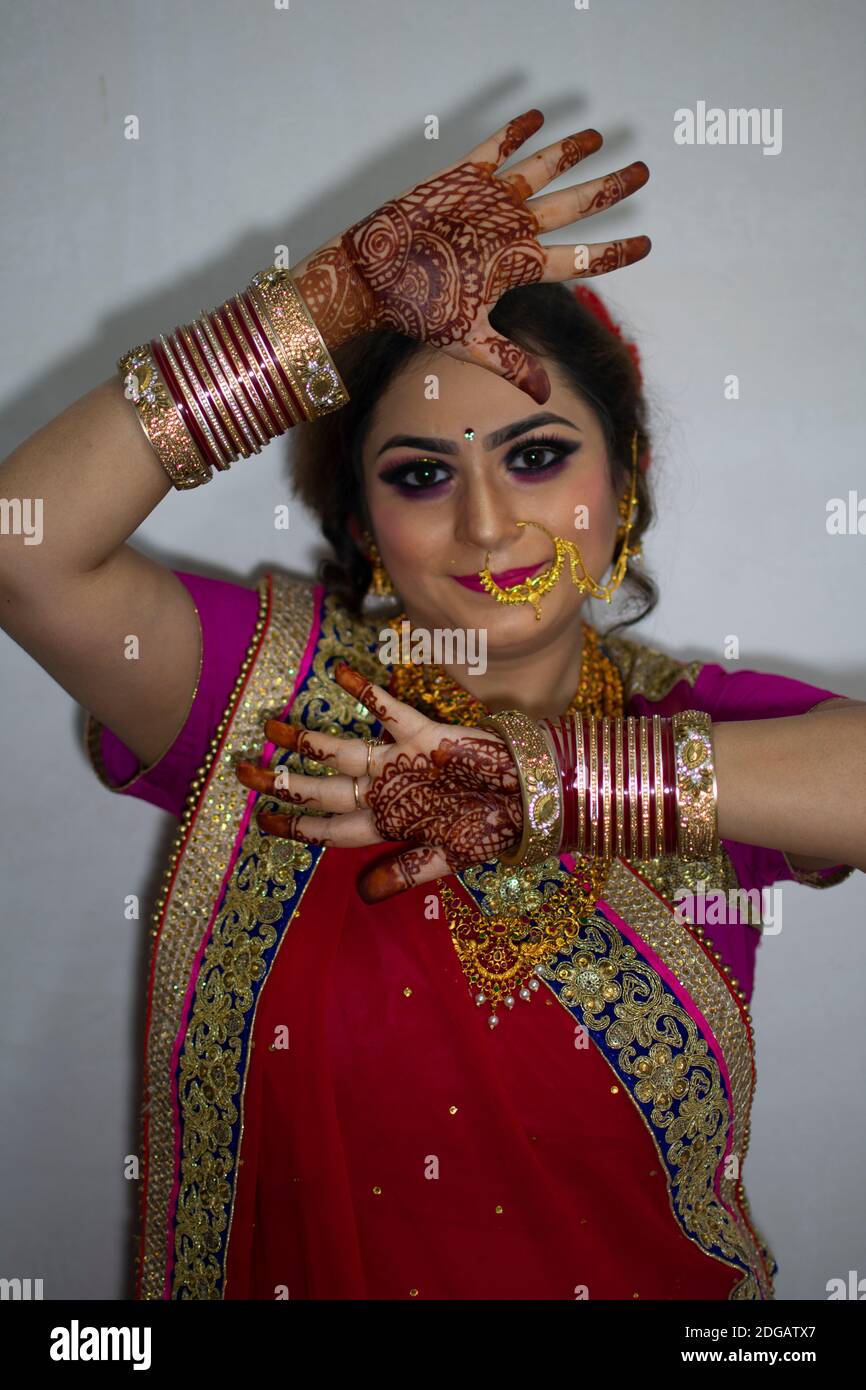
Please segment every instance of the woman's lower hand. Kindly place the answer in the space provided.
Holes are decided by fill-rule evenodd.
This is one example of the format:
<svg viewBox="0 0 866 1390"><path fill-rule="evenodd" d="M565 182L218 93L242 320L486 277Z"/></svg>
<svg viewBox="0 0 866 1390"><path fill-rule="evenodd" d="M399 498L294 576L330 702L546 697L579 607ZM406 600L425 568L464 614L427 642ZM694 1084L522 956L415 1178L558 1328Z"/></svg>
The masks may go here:
<svg viewBox="0 0 866 1390"><path fill-rule="evenodd" d="M365 739L335 737L271 719L264 728L268 740L336 769L337 775L309 776L278 769L274 772L242 761L235 768L243 785L281 801L327 813L320 816L259 812L258 824L265 832L311 844L339 847L357 847L392 841L409 842L410 848L389 855L362 874L357 888L367 902L381 901L414 886L497 856L519 842L522 828L522 801L514 762L503 741L491 732L434 722L341 662L333 673L340 686L378 718L394 742L370 746ZM352 779L357 781L359 807Z"/></svg>
<svg viewBox="0 0 866 1390"><path fill-rule="evenodd" d="M645 257L652 245L646 236L583 244L545 245L538 235L583 219L626 198L648 181L649 169L639 160L617 171L539 198L531 195L601 147L603 137L591 127L526 156L507 171L500 167L544 122L543 114L534 108L510 122L460 160L390 200L290 269L291 274L329 347L376 328L390 327L504 377L542 404L549 396L549 380L540 362L495 331L487 316L507 289L538 281L562 281L606 273Z"/></svg>

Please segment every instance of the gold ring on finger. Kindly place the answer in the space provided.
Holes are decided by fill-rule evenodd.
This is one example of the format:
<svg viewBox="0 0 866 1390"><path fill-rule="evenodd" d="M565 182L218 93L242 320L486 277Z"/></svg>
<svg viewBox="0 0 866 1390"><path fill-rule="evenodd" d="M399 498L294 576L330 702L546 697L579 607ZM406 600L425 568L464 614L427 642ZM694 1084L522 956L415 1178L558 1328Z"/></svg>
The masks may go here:
<svg viewBox="0 0 866 1390"><path fill-rule="evenodd" d="M365 772L368 777L372 777L371 768L371 758L373 747L381 746L383 741L379 738L368 741Z"/></svg>
<svg viewBox="0 0 866 1390"><path fill-rule="evenodd" d="M353 775L352 780L354 796L356 807L359 811L362 809L359 792L358 778Z"/></svg>

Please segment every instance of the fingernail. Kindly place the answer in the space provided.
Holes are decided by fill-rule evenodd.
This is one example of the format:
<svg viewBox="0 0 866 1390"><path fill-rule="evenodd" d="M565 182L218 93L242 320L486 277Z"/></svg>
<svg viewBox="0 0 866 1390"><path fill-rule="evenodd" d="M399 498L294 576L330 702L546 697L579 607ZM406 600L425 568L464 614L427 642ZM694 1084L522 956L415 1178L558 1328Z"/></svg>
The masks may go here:
<svg viewBox="0 0 866 1390"><path fill-rule="evenodd" d="M351 694L358 698L367 683L364 677L342 660L334 668L335 676L339 676L339 683Z"/></svg>
<svg viewBox="0 0 866 1390"><path fill-rule="evenodd" d="M296 726L288 725L276 720L267 720L265 724L265 737L279 746L291 750L295 750L300 731Z"/></svg>
<svg viewBox="0 0 866 1390"><path fill-rule="evenodd" d="M549 398L551 390L549 379L545 370L539 363L531 360L528 364L528 371L521 384L524 390L528 392L535 401L541 405L545 404Z"/></svg>
<svg viewBox="0 0 866 1390"><path fill-rule="evenodd" d="M359 895L366 904L374 904L382 900L387 894L382 891L386 886L382 881L382 872L378 869L373 869L363 876L358 882L357 886Z"/></svg>

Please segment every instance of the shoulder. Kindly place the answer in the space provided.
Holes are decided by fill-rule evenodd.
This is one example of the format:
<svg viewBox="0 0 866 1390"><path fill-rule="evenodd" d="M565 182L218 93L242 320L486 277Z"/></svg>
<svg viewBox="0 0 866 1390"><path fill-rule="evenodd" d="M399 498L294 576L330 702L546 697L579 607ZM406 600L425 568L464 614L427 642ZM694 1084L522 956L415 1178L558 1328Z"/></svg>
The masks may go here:
<svg viewBox="0 0 866 1390"><path fill-rule="evenodd" d="M602 637L601 646L614 662L621 674L626 709L634 702L665 706L658 713L669 714L681 709L701 709L717 720L744 720L804 714L822 703L847 698L840 692L804 679L737 663L724 666L718 662L675 657L646 644L616 636Z"/></svg>
<svg viewBox="0 0 866 1390"><path fill-rule="evenodd" d="M684 683L687 689L693 690L706 664L701 661L676 658L655 648L632 639L614 635L601 638L601 649L612 659L622 677L624 698L627 706L634 697L642 697L653 704L666 699L678 684Z"/></svg>

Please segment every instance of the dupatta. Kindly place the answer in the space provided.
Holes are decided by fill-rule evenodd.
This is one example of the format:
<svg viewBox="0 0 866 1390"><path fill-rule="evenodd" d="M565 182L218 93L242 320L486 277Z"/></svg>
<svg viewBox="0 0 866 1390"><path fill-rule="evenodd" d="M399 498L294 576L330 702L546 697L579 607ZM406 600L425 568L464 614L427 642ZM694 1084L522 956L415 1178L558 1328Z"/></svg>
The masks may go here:
<svg viewBox="0 0 866 1390"><path fill-rule="evenodd" d="M326 775L331 769L260 741L266 717L289 718L309 728L345 736L377 736L380 724L327 675L340 659L382 684L378 628L351 616L323 586L268 574L259 583L259 615L253 637L207 759L192 783L156 912L148 983L142 1123L139 1249L135 1296L146 1299L222 1299L244 1282L236 1276L255 1221L255 1196L243 1186L244 1149L260 1120L245 1109L257 1052L280 1045L256 1027L260 1006L287 940L311 966L300 984L290 1022L297 1027L307 1008L311 1038L316 1027L313 1009L335 947L324 910L306 935L305 895L325 863L342 898L354 888L340 862L357 873L357 855L262 835L253 814L257 796L239 784L232 768L239 757ZM537 970L539 987L597 1047L651 1137L666 1186L672 1229L729 1275L727 1298L772 1299L775 1261L751 1218L740 1172L746 1150L755 1076L753 1035L743 994L700 927L687 922L670 901L672 885L696 883L726 891L738 885L732 865L722 847L713 859L690 865L670 860L644 864L615 859L601 896L576 941ZM626 704L636 692L660 700L678 680L694 683L702 663L684 664L636 644L610 638L604 646L624 673ZM515 872L491 861L449 877L453 890L482 911L500 912L515 884ZM576 862L567 854L518 873L521 890L546 902L566 884ZM311 1104L317 1104L318 1041L309 1039L305 1077ZM333 1114L323 1116L319 1131L338 1149L340 1137ZM339 1255L349 1269L359 1252L344 1249ZM323 1152L309 1157L311 1166L328 1161Z"/></svg>

